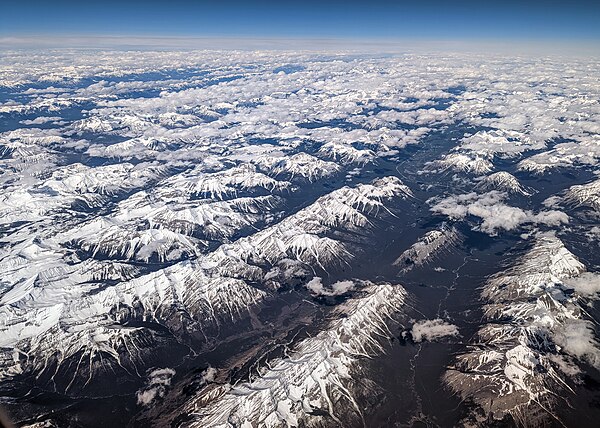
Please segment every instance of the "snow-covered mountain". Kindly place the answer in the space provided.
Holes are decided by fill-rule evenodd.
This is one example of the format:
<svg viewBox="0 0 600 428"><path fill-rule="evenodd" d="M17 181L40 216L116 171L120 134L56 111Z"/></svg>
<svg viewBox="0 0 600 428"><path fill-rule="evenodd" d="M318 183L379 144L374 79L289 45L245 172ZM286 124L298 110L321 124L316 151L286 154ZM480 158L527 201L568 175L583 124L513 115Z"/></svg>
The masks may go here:
<svg viewBox="0 0 600 428"><path fill-rule="evenodd" d="M568 286L585 272L585 267L553 233L540 233L531 239L530 249L514 264L488 281L483 290L485 325L478 331L467 352L460 354L443 378L446 384L462 397L472 401L484 410L482 418L505 419L508 414L514 421L527 425L542 424L544 420L553 420L558 405L576 400L572 386L574 373L581 373L578 364L587 363L599 368L599 344L593 336L593 325L587 318L579 294Z"/></svg>
<svg viewBox="0 0 600 428"><path fill-rule="evenodd" d="M525 196L531 196L531 191L522 186L516 177L505 171L501 171L481 178L478 182L476 189L485 192L495 190L508 193L519 194Z"/></svg>
<svg viewBox="0 0 600 428"><path fill-rule="evenodd" d="M337 307L324 329L315 336L303 340L286 352L286 357L269 362L269 366L255 375L250 381L236 385L212 383L168 415L157 416L161 423L169 423L181 415L190 415L184 425L192 427L221 426L233 425L243 427L256 425L268 427L363 425L368 423L363 411L364 404L357 401L353 391L362 388L368 388L368 383L356 371L362 360L385 351L385 340L393 335L386 325L394 322L393 317L399 317L404 311L406 292L400 285L363 283L358 296Z"/></svg>
<svg viewBox="0 0 600 428"><path fill-rule="evenodd" d="M595 426L600 415L598 326L600 285L598 161L600 157L599 65L595 59L456 53L363 54L356 52L221 51L63 51L3 51L0 60L0 401L17 425L41 427L170 426L225 427L442 426L537 425Z"/></svg>

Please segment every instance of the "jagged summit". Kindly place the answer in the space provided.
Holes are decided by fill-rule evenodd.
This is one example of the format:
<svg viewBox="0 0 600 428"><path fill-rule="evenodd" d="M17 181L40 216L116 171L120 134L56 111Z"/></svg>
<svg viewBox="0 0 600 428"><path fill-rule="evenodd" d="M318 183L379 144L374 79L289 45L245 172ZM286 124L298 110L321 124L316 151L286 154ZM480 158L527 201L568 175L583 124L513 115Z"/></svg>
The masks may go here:
<svg viewBox="0 0 600 428"><path fill-rule="evenodd" d="M357 424L366 423L362 407L352 393L359 383L355 375L362 358L370 358L384 351L383 339L392 335L386 324L402 313L407 294L400 285L364 283L360 295L339 306L324 330L314 337L305 339L286 352L288 357L269 362L251 381L233 385L212 384L191 397L171 414L158 416L163 424L182 414L192 415L186 424L191 427L224 426L234 421L241 426L250 426L257 423L266 426L289 426L312 425L322 423L324 413L335 424Z"/></svg>
<svg viewBox="0 0 600 428"><path fill-rule="evenodd" d="M458 356L454 364L444 375L445 383L464 399L470 400L483 410L483 418L490 417L499 421L510 417L514 422L529 425L541 424L554 418L560 399L571 401L569 394L573 392L571 378L578 370L570 358L600 366L597 352L599 344L591 338L586 339L585 345L570 337L569 330L583 325L592 326L584 317L584 311L576 295L569 294L564 282L585 272L585 267L564 245L553 233L540 233L532 239L531 248L512 266L491 278L484 287L482 297L486 302L484 309L486 323L478 332L472 343L472 349Z"/></svg>
<svg viewBox="0 0 600 428"><path fill-rule="evenodd" d="M586 206L600 212L600 180L596 180L587 184L581 185L576 185L569 188L565 196L564 201L568 204L576 206Z"/></svg>
<svg viewBox="0 0 600 428"><path fill-rule="evenodd" d="M522 186L516 177L505 171L500 171L481 178L477 184L476 189L485 192L495 190L512 194L518 194L526 196L531 196L532 191Z"/></svg>
<svg viewBox="0 0 600 428"><path fill-rule="evenodd" d="M9 279L11 292L1 297L7 306L0 307L0 315L6 320L0 331L5 338L5 345L31 350L36 356L32 358L18 352L15 357L7 350L2 361L7 379L18 373L31 373L46 379L48 363L62 374L71 373L72 382L61 388L85 388L92 379L117 366L129 371L149 357L143 353L121 353L121 347L137 347L140 340L159 348L170 340L183 341L198 340L198 331L203 339L225 319L233 321L248 316L249 302L257 304L269 295L251 285L265 279L269 267L291 259L312 270L319 268L325 271L336 265L346 264L352 259L356 245L327 236L333 229L350 233L361 230L389 212L384 205L392 199L409 197L411 191L397 177L385 177L368 184L341 188L321 197L317 201L280 222L232 243L220 246L214 251L202 255L195 239L163 229L133 230L117 218L93 220L75 232L68 232L55 237L61 241L74 243L91 254L92 258L147 261L154 256L160 261L175 261L193 254L195 261L185 260L138 278L105 287L90 284L97 291L73 301L56 299L55 293L64 293L58 288L54 290L40 281L46 274L64 276L78 269L78 265L69 265L63 261L65 252L52 239L46 247L35 245L24 249L31 264L3 261L17 266L18 276ZM157 332L126 328L129 323L151 321L167 328L172 339L156 336ZM81 275L70 275L71 286L85 286L93 272L87 271ZM62 351L57 354L47 354L43 351L46 343ZM75 369L77 357L87 360L85 368ZM88 335L102 339L81 341ZM33 299L28 297L41 291L43 286L43 292ZM185 312L186 317L176 316L180 311ZM35 328L27 327L33 321Z"/></svg>
<svg viewBox="0 0 600 428"><path fill-rule="evenodd" d="M598 61L584 55L569 57L414 50L401 53L353 50L177 50L171 41L165 50L11 50L0 53L0 402L17 426L94 428L110 426L289 427L549 425L595 427L600 419L598 326L600 211L597 170L600 161Z"/></svg>
<svg viewBox="0 0 600 428"><path fill-rule="evenodd" d="M462 238L457 230L452 227L445 226L437 230L432 230L426 233L415 243L406 250L394 261L394 265L401 267L401 272L404 273L413 269L427 264L431 262L442 253L452 251L455 246L459 244Z"/></svg>

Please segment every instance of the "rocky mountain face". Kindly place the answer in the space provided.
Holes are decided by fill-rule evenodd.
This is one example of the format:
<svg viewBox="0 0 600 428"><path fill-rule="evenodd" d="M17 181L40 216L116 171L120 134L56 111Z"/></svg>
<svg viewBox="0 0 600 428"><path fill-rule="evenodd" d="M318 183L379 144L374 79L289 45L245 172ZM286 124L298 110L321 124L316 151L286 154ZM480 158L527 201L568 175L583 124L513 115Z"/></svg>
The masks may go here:
<svg viewBox="0 0 600 428"><path fill-rule="evenodd" d="M517 262L502 272L491 277L485 285L482 294L485 323L469 345L470 350L458 356L453 366L445 374L444 381L461 396L472 400L484 411L478 414L485 418L504 419L508 416L517 423L536 424L536 419L546 417L546 412L553 416L556 408L568 392L572 392L571 375L581 371L576 360L598 367L598 343L593 335L593 324L585 317L585 308L578 293L568 284L577 280L587 269L553 233L540 233L532 239L531 246Z"/></svg>
<svg viewBox="0 0 600 428"><path fill-rule="evenodd" d="M563 59L439 53L390 55L281 52L82 52L9 52L0 57L0 404L19 426L44 427L156 426L189 427L568 426L596 426L600 396L599 294L600 190L597 168L600 155L597 60Z"/></svg>

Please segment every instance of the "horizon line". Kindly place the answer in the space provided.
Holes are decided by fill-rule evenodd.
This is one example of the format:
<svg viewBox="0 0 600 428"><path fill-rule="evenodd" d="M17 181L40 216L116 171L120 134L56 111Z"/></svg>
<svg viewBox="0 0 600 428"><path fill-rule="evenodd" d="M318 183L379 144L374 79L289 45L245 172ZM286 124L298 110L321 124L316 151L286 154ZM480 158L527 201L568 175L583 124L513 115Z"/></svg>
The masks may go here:
<svg viewBox="0 0 600 428"><path fill-rule="evenodd" d="M372 36L294 36L278 37L272 36L204 35L184 36L180 35L120 34L94 34L65 33L60 35L0 35L0 50L38 49L65 49L166 50L285 50L321 51L339 50L396 53L414 49L429 49L435 51L454 49L459 51L470 50L475 51L493 49L500 53L507 51L526 53L536 52L549 54L556 53L585 54L600 55L600 44L596 39L532 38L503 38L499 37L481 38L443 38Z"/></svg>

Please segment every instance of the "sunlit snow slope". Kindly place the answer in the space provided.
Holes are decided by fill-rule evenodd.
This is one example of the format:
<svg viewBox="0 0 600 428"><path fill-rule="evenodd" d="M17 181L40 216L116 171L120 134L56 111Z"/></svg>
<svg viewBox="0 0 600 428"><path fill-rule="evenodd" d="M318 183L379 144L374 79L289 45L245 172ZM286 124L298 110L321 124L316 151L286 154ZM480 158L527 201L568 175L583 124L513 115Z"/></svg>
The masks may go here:
<svg viewBox="0 0 600 428"><path fill-rule="evenodd" d="M599 417L600 349L598 338L600 278L600 178L600 62L592 58L516 57L465 53L389 55L271 51L114 52L110 51L29 51L0 54L0 403L18 425L44 427L168 426L219 427L489 426L495 424L534 426L594 426Z"/></svg>

